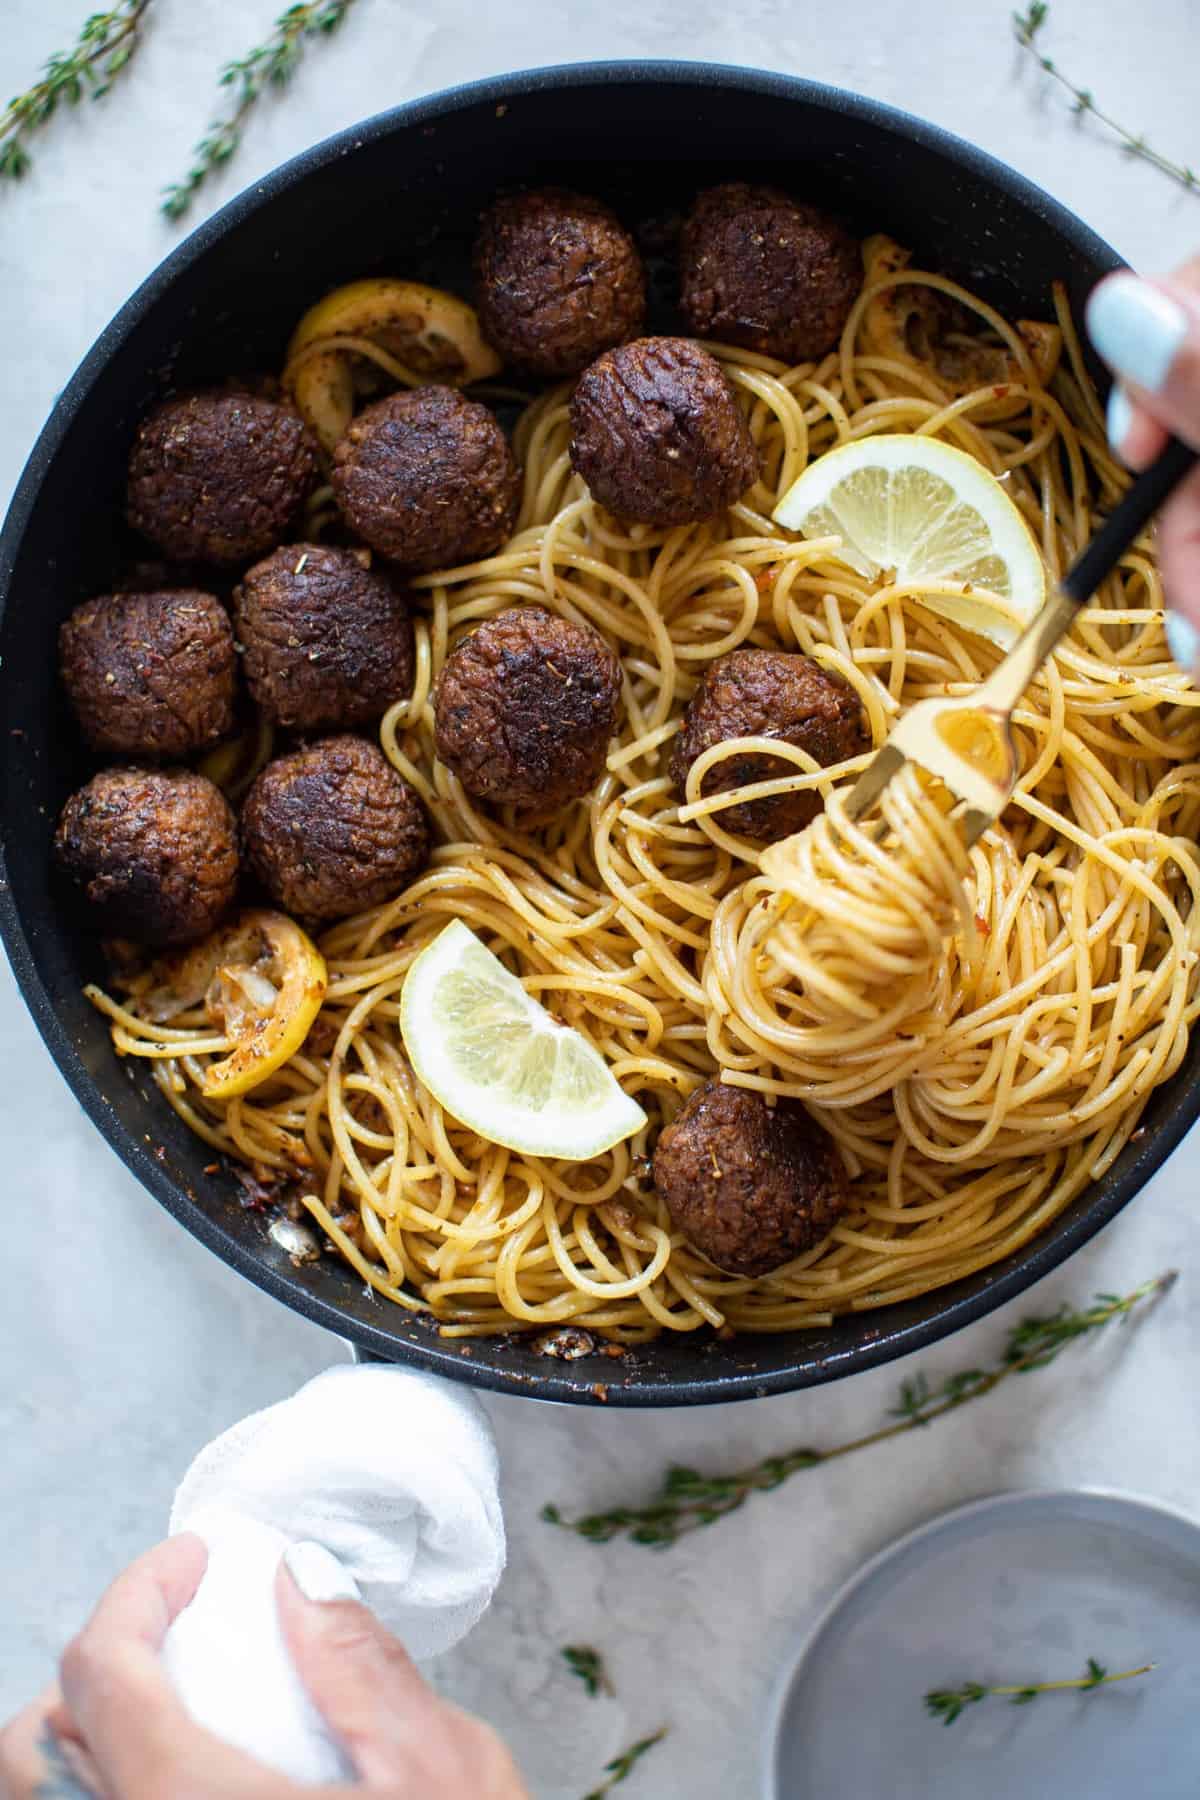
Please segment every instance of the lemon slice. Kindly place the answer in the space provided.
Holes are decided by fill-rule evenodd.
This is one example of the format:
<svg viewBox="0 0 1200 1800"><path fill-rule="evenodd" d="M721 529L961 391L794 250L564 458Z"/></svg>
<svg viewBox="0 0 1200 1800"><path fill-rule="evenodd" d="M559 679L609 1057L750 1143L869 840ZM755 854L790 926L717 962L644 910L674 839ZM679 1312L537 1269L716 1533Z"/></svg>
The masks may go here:
<svg viewBox="0 0 1200 1800"><path fill-rule="evenodd" d="M284 380L305 418L329 454L350 425L356 399L355 340L371 340L409 370L411 380L462 385L492 376L502 368L501 359L483 338L475 311L456 296L417 282L376 277L355 281L324 296L301 318L288 347ZM329 339L329 349L316 348Z"/></svg>
<svg viewBox="0 0 1200 1800"><path fill-rule="evenodd" d="M401 1032L415 1074L448 1112L486 1139L527 1154L583 1162L637 1131L647 1122L643 1109L622 1090L598 1052L574 1029L558 1024L460 920L449 924L415 960L405 979L401 1001Z"/></svg>
<svg viewBox="0 0 1200 1800"><path fill-rule="evenodd" d="M267 909L250 909L190 949L157 959L128 987L139 1014L156 1023L165 1023L202 1004L209 1020L230 1040L229 1054L205 1067L201 1088L206 1097L233 1098L259 1085L300 1049L328 991L326 963L314 944L290 917Z"/></svg>
<svg viewBox="0 0 1200 1800"><path fill-rule="evenodd" d="M862 574L872 577L887 569L903 585L958 583L966 590L961 596L933 592L920 596L928 608L1006 648L1045 602L1045 572L1040 553L1018 510L995 477L967 454L934 438L906 434L868 437L840 447L815 460L785 494L773 514L776 522L809 538L837 535L843 540L837 556ZM982 589L1003 603L1003 610L970 590Z"/></svg>

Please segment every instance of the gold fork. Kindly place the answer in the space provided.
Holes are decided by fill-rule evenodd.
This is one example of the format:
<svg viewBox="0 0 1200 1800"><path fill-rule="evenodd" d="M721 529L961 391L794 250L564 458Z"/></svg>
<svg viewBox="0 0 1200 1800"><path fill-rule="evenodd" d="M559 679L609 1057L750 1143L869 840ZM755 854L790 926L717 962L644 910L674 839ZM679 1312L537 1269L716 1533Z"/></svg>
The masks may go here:
<svg viewBox="0 0 1200 1800"><path fill-rule="evenodd" d="M906 762L917 766L941 782L956 802L952 814L970 847L1007 806L1019 774L1011 715L1033 678L1085 604L1166 499L1199 460L1197 451L1173 439L1151 467L1141 474L991 675L971 694L957 698L923 700L902 716L848 795L845 811L855 820L868 811Z"/></svg>

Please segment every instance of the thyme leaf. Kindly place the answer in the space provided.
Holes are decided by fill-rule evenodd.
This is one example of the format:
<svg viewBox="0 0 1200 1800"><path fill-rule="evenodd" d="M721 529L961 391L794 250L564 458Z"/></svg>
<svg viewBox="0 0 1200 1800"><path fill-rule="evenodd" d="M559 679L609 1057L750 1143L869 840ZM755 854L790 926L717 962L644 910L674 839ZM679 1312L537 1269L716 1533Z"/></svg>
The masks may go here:
<svg viewBox="0 0 1200 1800"><path fill-rule="evenodd" d="M1110 1674L1094 1657L1089 1657L1084 1674L1078 1678L1021 1685L1003 1684L984 1684L968 1681L956 1688L931 1690L924 1695L925 1706L930 1715L946 1726L953 1724L967 1707L991 1697L1007 1697L1012 1705L1027 1705L1046 1693L1066 1691L1086 1691L1146 1675L1156 1667L1152 1663Z"/></svg>
<svg viewBox="0 0 1200 1800"><path fill-rule="evenodd" d="M583 1646L565 1646L561 1652L563 1659L572 1673L582 1681L589 1695L594 1697L600 1693L613 1694L613 1688L605 1668L602 1656L594 1648Z"/></svg>
<svg viewBox="0 0 1200 1800"><path fill-rule="evenodd" d="M654 1549L666 1548L692 1532L714 1524L740 1508L754 1495L771 1491L796 1474L929 1425L970 1402L986 1396L1011 1377L1043 1369L1080 1338L1094 1333L1172 1287L1177 1275L1170 1272L1145 1283L1124 1296L1100 1293L1088 1307L1076 1308L1064 1303L1053 1314L1025 1319L1011 1330L1000 1358L991 1367L960 1370L933 1389L922 1373L904 1382L889 1417L894 1421L858 1438L827 1448L800 1447L768 1457L744 1470L718 1476L684 1465L669 1466L658 1493L648 1504L619 1507L568 1519L553 1503L542 1508L541 1519L600 1545L621 1538Z"/></svg>
<svg viewBox="0 0 1200 1800"><path fill-rule="evenodd" d="M1043 50L1040 34L1049 17L1049 0L1032 0L1025 12L1012 14L1013 31L1019 44L1032 55L1042 70L1062 86L1072 98L1071 111L1078 116L1091 115L1118 138L1127 154L1148 163L1190 191L1200 193L1200 173L1192 166L1174 162L1150 145L1144 133L1134 133L1098 106L1091 90L1077 86Z"/></svg>
<svg viewBox="0 0 1200 1800"><path fill-rule="evenodd" d="M300 63L309 41L329 37L342 23L354 0L299 0L279 15L269 40L221 68L218 85L231 92L231 105L213 120L193 150L193 164L184 178L165 189L160 209L170 221L177 221L188 211L200 187L233 157L241 142L247 118L266 92L286 88Z"/></svg>
<svg viewBox="0 0 1200 1800"><path fill-rule="evenodd" d="M24 93L13 98L0 114L0 177L19 181L29 170L33 163L27 145L29 137L50 122L61 106L77 107L85 97L96 101L106 95L121 71L129 64L141 41L141 27L152 0L121 0L112 9L88 15L71 50L54 54L45 65L41 78Z"/></svg>
<svg viewBox="0 0 1200 1800"><path fill-rule="evenodd" d="M668 1728L663 1726L657 1732L640 1740L605 1765L603 1773L606 1778L600 1785L585 1796L583 1800L602 1800L618 1785L628 1778L635 1766L646 1753L665 1738Z"/></svg>

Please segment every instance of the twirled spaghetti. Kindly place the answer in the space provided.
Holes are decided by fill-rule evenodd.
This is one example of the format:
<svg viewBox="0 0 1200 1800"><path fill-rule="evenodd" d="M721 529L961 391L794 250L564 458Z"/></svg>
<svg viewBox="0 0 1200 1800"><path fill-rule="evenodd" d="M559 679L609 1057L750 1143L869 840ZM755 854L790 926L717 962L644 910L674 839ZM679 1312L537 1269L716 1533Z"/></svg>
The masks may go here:
<svg viewBox="0 0 1200 1800"><path fill-rule="evenodd" d="M395 900L327 930L328 997L307 1043L268 1084L229 1102L200 1097L202 1069L225 1043L198 1014L158 1027L109 1000L118 1051L147 1056L170 1103L213 1148L298 1185L315 1220L373 1288L460 1336L573 1321L626 1341L708 1325L775 1332L920 1293L987 1265L1030 1239L1118 1154L1154 1088L1179 1066L1200 1002L1200 697L1166 652L1160 582L1148 542L1130 552L1026 698L1016 718L1024 775L1003 821L968 854L914 783L892 789L890 849L847 819L837 794L866 758L825 770L775 739L719 746L695 763L682 807L665 770L683 708L707 662L743 643L803 651L854 685L877 745L900 709L929 694L966 692L993 666L997 650L922 606L919 593L856 576L825 541L792 541L770 522L774 503L815 455L881 430L929 433L958 445L1004 481L1056 575L1125 486L1062 304L1066 357L1046 386L1048 327L1031 337L944 277L912 271L878 239L869 278L835 354L799 368L714 345L746 408L762 466L759 482L723 519L668 531L623 527L595 506L569 467L566 388L529 404L515 431L525 490L516 537L487 562L421 578L415 692L382 721L382 748L427 802L438 845L427 873ZM398 1032L399 992L412 959L449 918L464 918L554 1012L586 1034L651 1114L647 1132L588 1165L538 1162L472 1137L415 1083ZM542 828L482 812L434 756L430 694L451 643L477 621L524 600L594 624L622 655L624 719L597 792ZM758 1280L718 1272L674 1230L648 1176L655 1132L698 1082L718 1070L731 1082L803 1099L837 1141L852 1176L853 1211L814 1252ZM762 853L721 827L726 804L796 784L821 789L827 809L808 834ZM896 293L954 300L992 335L997 378L965 338L940 359L896 326ZM708 768L751 747L791 761L795 775L729 796L698 797Z"/></svg>

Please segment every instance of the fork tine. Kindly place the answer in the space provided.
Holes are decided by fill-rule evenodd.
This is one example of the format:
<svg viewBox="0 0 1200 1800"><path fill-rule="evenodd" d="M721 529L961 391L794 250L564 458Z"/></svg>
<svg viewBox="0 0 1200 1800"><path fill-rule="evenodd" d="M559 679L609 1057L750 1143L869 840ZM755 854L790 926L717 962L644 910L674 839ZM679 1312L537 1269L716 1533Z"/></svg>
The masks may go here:
<svg viewBox="0 0 1200 1800"><path fill-rule="evenodd" d="M845 808L848 818L857 819L873 805L888 784L908 760L904 752L889 740L877 750L871 762L862 773L846 800Z"/></svg>
<svg viewBox="0 0 1200 1800"><path fill-rule="evenodd" d="M966 848L970 849L989 828L997 815L991 811L968 805L959 822L962 839Z"/></svg>

